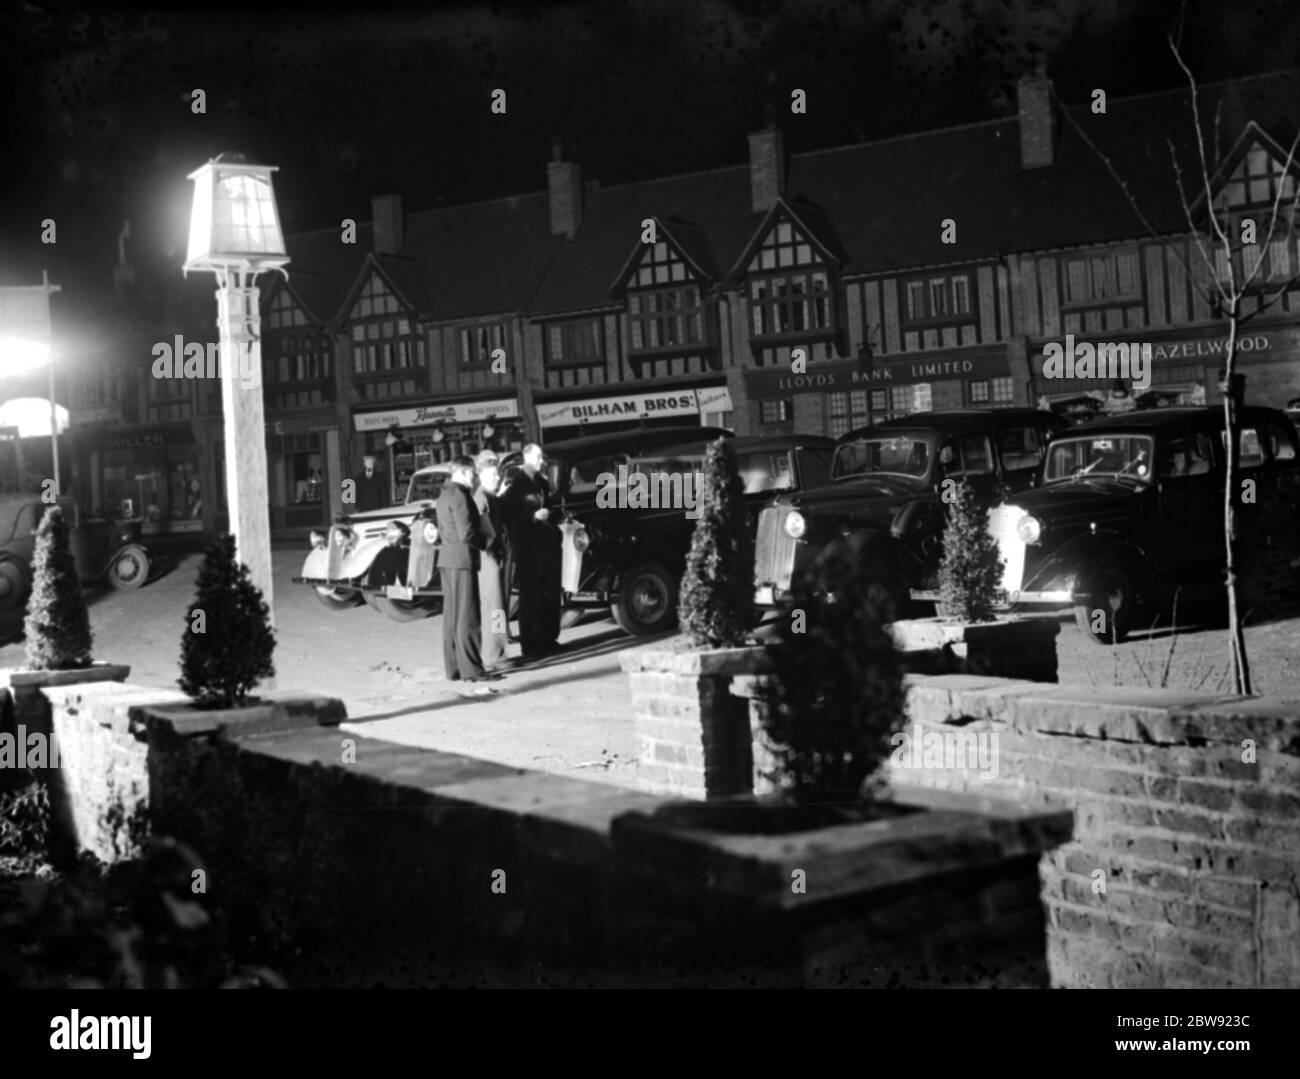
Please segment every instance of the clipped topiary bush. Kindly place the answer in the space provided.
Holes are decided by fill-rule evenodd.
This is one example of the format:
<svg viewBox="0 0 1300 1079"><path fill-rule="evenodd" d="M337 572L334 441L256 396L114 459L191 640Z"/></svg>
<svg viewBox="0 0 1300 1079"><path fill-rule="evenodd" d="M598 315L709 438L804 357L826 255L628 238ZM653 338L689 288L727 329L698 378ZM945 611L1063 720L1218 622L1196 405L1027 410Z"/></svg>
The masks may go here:
<svg viewBox="0 0 1300 1079"><path fill-rule="evenodd" d="M753 600L754 550L735 453L727 438L720 438L708 446L697 506L701 512L695 527L681 587L679 606L679 626L695 647L726 647L742 645L756 621Z"/></svg>
<svg viewBox="0 0 1300 1079"><path fill-rule="evenodd" d="M957 485L943 536L943 554L938 576L939 598L936 608L938 617L971 623L994 621L1004 566L997 542L989 532L987 510L981 508L971 487L963 480Z"/></svg>
<svg viewBox="0 0 1300 1079"><path fill-rule="evenodd" d="M794 606L778 625L770 675L763 683L762 726L775 762L774 784L788 799L800 803L853 802L878 791L883 778L881 767L892 752L891 737L905 724L903 667L880 607L871 597L860 566L843 555L831 555L826 566L839 584L833 600L825 596L812 574L796 581Z"/></svg>
<svg viewBox="0 0 1300 1079"><path fill-rule="evenodd" d="M38 527L33 566L33 582L25 623L27 667L33 670L63 670L89 667L92 661L92 633L79 575L71 549L67 522L60 507L56 505L47 509Z"/></svg>
<svg viewBox="0 0 1300 1079"><path fill-rule="evenodd" d="M187 612L181 652L180 688L202 708L243 706L251 689L262 679L273 676L274 634L270 624L269 611L261 593L251 581L247 566L236 560L234 536L226 534L209 546L199 573L196 599Z"/></svg>

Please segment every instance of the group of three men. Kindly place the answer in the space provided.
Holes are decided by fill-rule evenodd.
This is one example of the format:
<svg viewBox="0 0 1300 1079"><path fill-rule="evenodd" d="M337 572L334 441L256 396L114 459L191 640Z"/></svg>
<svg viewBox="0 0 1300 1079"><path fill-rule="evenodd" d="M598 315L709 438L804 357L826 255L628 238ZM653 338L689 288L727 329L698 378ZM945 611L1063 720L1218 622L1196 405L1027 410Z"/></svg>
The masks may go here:
<svg viewBox="0 0 1300 1079"><path fill-rule="evenodd" d="M506 656L511 575L518 586L520 641L524 662L539 659L559 649L560 609L560 531L551 519L549 485L544 474L545 456L539 444L524 447L522 468L504 489L497 455L487 450L475 459L463 456L452 458L450 478L437 500L436 515L441 544L439 563L443 593L444 668L447 679L472 683L467 693L477 697L494 692L486 683L500 679L510 663Z"/></svg>

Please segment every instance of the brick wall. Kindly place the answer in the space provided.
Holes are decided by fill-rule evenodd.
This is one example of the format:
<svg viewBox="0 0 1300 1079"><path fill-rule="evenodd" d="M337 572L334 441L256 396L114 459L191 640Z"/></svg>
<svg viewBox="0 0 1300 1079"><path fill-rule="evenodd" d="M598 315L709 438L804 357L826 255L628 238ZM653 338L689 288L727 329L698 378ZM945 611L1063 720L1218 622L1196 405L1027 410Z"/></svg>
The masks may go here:
<svg viewBox="0 0 1300 1079"><path fill-rule="evenodd" d="M1233 699L1141 689L1057 687L957 675L911 680L908 714L920 735L997 735L997 775L936 757L924 768L891 767L896 782L951 789L1018 793L1031 801L1073 807L1076 817L1075 839L1042 859L1043 896L1048 910L1048 952L1054 985L1069 987L1298 987L1300 979L1300 703Z"/></svg>

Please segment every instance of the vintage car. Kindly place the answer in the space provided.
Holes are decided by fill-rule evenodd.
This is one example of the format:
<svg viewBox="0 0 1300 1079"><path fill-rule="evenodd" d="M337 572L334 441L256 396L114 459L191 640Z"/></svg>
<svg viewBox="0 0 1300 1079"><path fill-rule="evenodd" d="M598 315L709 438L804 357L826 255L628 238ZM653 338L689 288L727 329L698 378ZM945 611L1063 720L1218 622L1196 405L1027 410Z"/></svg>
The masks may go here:
<svg viewBox="0 0 1300 1079"><path fill-rule="evenodd" d="M864 568L868 592L894 614L904 612L912 598L934 598L944 519L942 497L946 480L967 481L984 504L991 506L1035 483L1049 436L1066 426L1066 420L1049 412L1024 408L919 413L848 432L837 441L829 485L778 498L761 511L755 551L755 601L761 609L788 605L798 576L817 571L825 559L844 556ZM833 582L823 581L820 586L833 593Z"/></svg>
<svg viewBox="0 0 1300 1079"><path fill-rule="evenodd" d="M308 584L322 603L333 610L347 609L364 603L396 621L414 621L440 612L442 603L440 582L436 569L437 532L434 507L451 470L448 464L438 464L418 470L411 477L404 502L387 508L341 515L326 533L312 532L312 548L295 582Z"/></svg>
<svg viewBox="0 0 1300 1079"><path fill-rule="evenodd" d="M1220 406L1131 412L1073 428L1053 439L1045 458L1039 485L994 511L989 521L1006 561L1005 585L1011 602L1025 607L1074 605L1078 624L1088 638L1102 645L1125 639L1144 607L1169 604L1179 592L1193 600L1207 591L1218 596L1223 586L1225 457L1224 418ZM1237 481L1243 494L1237 505L1236 526L1244 573L1258 573L1263 586L1283 587L1282 575L1293 574L1300 529L1300 446L1295 429L1282 411L1257 407L1241 409Z"/></svg>
<svg viewBox="0 0 1300 1079"><path fill-rule="evenodd" d="M562 590L567 611L608 607L617 624L628 634L643 635L662 631L676 624L678 591L697 517L674 498L655 497L656 506L642 506L631 493L637 485L647 492L662 492L661 485L636 483L631 477L701 476L707 443L728 432L707 428L645 430L598 436L546 447L555 492L566 511L563 521ZM753 520L772 495L826 482L834 440L822 436L733 437L732 444ZM627 475L628 483L608 488L600 499L600 477Z"/></svg>
<svg viewBox="0 0 1300 1079"><path fill-rule="evenodd" d="M140 587L147 581L150 568L150 556L140 541L140 521L111 521L95 518L82 518L74 499L60 498L57 502L68 521L70 544L81 579L90 584L105 579L116 589L132 589ZM19 610L24 609L31 589L37 526L51 503L29 498L10 500L0 507L0 546L0 610Z"/></svg>

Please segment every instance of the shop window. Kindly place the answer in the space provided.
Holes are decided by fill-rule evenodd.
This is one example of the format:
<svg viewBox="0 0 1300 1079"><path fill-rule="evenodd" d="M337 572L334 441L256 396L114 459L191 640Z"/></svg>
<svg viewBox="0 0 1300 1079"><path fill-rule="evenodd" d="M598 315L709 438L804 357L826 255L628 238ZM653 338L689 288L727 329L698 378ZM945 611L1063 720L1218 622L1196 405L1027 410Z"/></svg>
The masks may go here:
<svg viewBox="0 0 1300 1079"><path fill-rule="evenodd" d="M294 435L280 436L278 449L283 456L287 500L294 505L319 504L324 501L324 475L319 433L309 432Z"/></svg>
<svg viewBox="0 0 1300 1079"><path fill-rule="evenodd" d="M968 380L967 384L968 392L968 401L971 406L989 405L991 399L989 382L986 378L981 380Z"/></svg>
<svg viewBox="0 0 1300 1079"><path fill-rule="evenodd" d="M734 410L726 410L701 413L701 426L712 427L734 430Z"/></svg>
<svg viewBox="0 0 1300 1079"><path fill-rule="evenodd" d="M870 391L871 413L878 419L888 419L932 409L932 399L930 383L920 383L912 386L895 387Z"/></svg>
<svg viewBox="0 0 1300 1079"><path fill-rule="evenodd" d="M866 390L829 393L827 398L829 410L829 432L832 437L838 437L869 423L868 395Z"/></svg>
<svg viewBox="0 0 1300 1079"><path fill-rule="evenodd" d="M760 401L760 422L764 424L771 424L789 422L792 418L792 402L786 399Z"/></svg>

